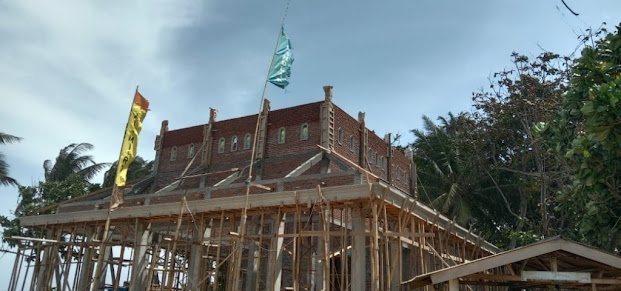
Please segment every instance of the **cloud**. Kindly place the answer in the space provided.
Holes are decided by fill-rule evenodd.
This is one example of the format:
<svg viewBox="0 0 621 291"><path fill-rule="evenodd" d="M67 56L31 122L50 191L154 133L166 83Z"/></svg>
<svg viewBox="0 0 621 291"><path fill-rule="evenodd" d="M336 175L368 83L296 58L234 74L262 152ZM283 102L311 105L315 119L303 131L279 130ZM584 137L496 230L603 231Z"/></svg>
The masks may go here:
<svg viewBox="0 0 621 291"><path fill-rule="evenodd" d="M0 54L3 65L0 75L0 95L3 101L0 113L7 127L4 131L23 136L26 149L34 151L20 151L21 159L41 162L43 158L53 158L59 149L71 142L87 141L97 145L96 158L112 160L118 148L134 86L139 83L148 88L155 83L158 93L152 97L165 96L177 90L176 86L186 78L184 71L168 61L167 55L177 32L198 22L201 17L207 17L205 2L192 0L184 1L95 1L4 1L0 7ZM144 129L152 135L159 130L159 122L147 122Z"/></svg>

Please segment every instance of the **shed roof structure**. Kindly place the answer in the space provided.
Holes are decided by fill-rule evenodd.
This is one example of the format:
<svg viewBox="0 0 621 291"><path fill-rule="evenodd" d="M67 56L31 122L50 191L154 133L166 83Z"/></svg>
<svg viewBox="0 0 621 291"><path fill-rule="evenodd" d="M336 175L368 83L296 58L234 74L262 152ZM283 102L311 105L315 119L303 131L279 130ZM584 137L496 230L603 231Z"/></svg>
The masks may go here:
<svg viewBox="0 0 621 291"><path fill-rule="evenodd" d="M523 288L546 288L550 287L574 290L621 290L621 258L594 248L559 237L555 237L526 246L504 252L440 270L417 276L401 283L411 289L438 284L449 285L449 290L460 290L459 286L507 286Z"/></svg>

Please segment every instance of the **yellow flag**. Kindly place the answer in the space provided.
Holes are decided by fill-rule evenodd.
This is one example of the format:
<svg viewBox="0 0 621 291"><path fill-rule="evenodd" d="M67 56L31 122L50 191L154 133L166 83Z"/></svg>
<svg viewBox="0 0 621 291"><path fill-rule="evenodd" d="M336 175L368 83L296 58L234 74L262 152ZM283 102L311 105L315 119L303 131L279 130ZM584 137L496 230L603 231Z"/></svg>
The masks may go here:
<svg viewBox="0 0 621 291"><path fill-rule="evenodd" d="M148 110L149 102L137 90L132 105L131 111L126 130L118 163L115 184L118 187L123 187L126 183L127 171L129 166L136 156L138 140L138 137L142 126L142 122L146 116Z"/></svg>

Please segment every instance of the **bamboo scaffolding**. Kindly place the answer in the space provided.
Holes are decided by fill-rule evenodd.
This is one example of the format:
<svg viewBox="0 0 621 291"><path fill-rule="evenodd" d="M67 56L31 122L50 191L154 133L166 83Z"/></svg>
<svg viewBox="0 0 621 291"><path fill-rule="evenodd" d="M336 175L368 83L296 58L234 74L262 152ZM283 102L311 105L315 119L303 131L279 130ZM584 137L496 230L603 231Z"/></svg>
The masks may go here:
<svg viewBox="0 0 621 291"><path fill-rule="evenodd" d="M147 275L147 287L152 283L157 284L157 290L188 289L189 283L196 284L192 290L260 290L279 286L283 289L304 290L321 288L325 290L350 290L353 280L362 280L369 290L399 290L402 276L411 277L461 263L484 255L483 239L467 240L468 235L454 236L455 220L441 226L438 216L419 217L415 212L420 205L412 200L390 201L388 190L368 186L368 196L349 200L338 199L320 185L316 185L315 195L308 195L303 191L292 191L291 202L279 205L249 207L246 211L248 219L242 228L242 209L198 211L182 199L177 205L179 212L150 218L115 218L110 220L41 226L38 238L13 237L20 243L11 275L9 290L19 290L19 281L31 279L30 285L38 288L40 283L43 289L55 287L64 290L80 290L80 274L88 275L87 289L99 288L104 283L114 289L119 289L123 282L123 274L143 271ZM136 270L132 262L139 244L151 244L149 251L142 250L150 264L142 270ZM364 254L369 263L353 277L349 259L354 255ZM138 231L139 223L147 223L152 234L159 238L147 243ZM26 265L27 251L34 254L34 275L19 270ZM283 240L284 268L277 266L275 252L282 252L274 248L279 240ZM362 218L362 228L353 229L353 206L360 208L356 215ZM367 240L360 251L354 252L353 238ZM102 275L105 266L115 268L106 283ZM88 229L95 229L99 239L89 239ZM105 249L114 247L114 256L110 259ZM65 248L65 252L58 256L58 248ZM277 231L281 226L285 233ZM125 258L131 250L130 259ZM275 280L282 282L275 285Z"/></svg>

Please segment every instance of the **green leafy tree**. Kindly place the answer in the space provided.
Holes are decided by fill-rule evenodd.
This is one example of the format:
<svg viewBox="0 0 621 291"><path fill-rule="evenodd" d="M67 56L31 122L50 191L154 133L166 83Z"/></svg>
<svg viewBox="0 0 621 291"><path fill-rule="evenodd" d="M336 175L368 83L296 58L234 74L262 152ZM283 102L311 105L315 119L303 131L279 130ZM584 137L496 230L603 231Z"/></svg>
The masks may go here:
<svg viewBox="0 0 621 291"><path fill-rule="evenodd" d="M95 163L92 156L83 154L84 152L94 149L93 145L89 143L74 143L67 146L60 151L54 162L50 160L46 160L43 165L46 181L61 181L74 174L86 180L89 180L102 170L110 165L107 163Z"/></svg>
<svg viewBox="0 0 621 291"><path fill-rule="evenodd" d="M569 91L563 97L562 108L549 126L542 125L540 131L547 140L550 147L570 169L571 186L558 194L559 204L556 209L564 209L576 218L576 230L588 243L604 247L610 251L618 250L621 246L621 87L621 24L615 33L609 33L603 28L589 38L598 37L601 32L606 35L584 48L572 69L572 75L569 85Z"/></svg>
<svg viewBox="0 0 621 291"><path fill-rule="evenodd" d="M18 218L27 215L34 210L69 199L81 196L96 190L100 189L99 184L93 184L85 180L80 175L72 175L61 181L40 181L36 186L18 186L18 191L20 200L18 205L11 218L4 216L0 216L0 225L4 228L3 233L3 242L8 243L11 247L15 246L15 241L7 239L13 236L33 236L32 230L26 229L20 227ZM46 213L54 212L55 211L51 210Z"/></svg>
<svg viewBox="0 0 621 291"><path fill-rule="evenodd" d="M472 154L472 148L462 143L466 141L459 136L468 130L461 130L465 127L472 127L472 120L462 113L456 117L449 112L449 119L441 118L442 126L437 126L428 116L423 116L424 130L412 130L415 140L412 146L414 154L414 160L417 165L417 169L423 191L421 195L423 200L429 200L431 206L456 219L461 225L471 222L476 201L475 196L478 188L476 182L481 178L476 168L476 162Z"/></svg>
<svg viewBox="0 0 621 291"><path fill-rule="evenodd" d="M0 185L9 186L18 186L19 184L15 179L9 176L9 166L5 159L4 153L0 152ZM0 133L0 145L10 143L19 142L22 138L15 136L1 132Z"/></svg>
<svg viewBox="0 0 621 291"><path fill-rule="evenodd" d="M567 89L569 70L573 59L549 52L545 52L533 58L513 52L511 56L513 67L494 74L488 90L473 94L475 114L482 137L481 149L486 158L484 167L494 186L507 202L507 209L516 219L514 229L505 233L511 238L509 248L547 236L558 234L569 218L564 213L554 212L555 193L566 181L562 166L546 148L542 139L533 132L537 124L551 121L560 107L561 96Z"/></svg>
<svg viewBox="0 0 621 291"><path fill-rule="evenodd" d="M89 182L89 179L108 164L95 163L92 156L82 155L85 151L93 148L92 144L84 143L72 144L62 149L53 164L50 160L45 160L44 165L46 181L41 181L35 185L26 187L22 186L18 186L19 200L18 205L13 214L13 218L4 216L0 216L0 225L4 228L3 235L3 241L13 246L14 242L6 238L15 235L23 235L28 236L33 234L29 231L20 227L18 218L25 215L28 215L31 211L69 199L77 197L99 189L100 185Z"/></svg>
<svg viewBox="0 0 621 291"><path fill-rule="evenodd" d="M485 234L487 238L498 245L510 248L529 243L546 236L560 233L562 228L572 224L565 211L555 211L555 194L567 180L563 167L546 148L541 137L534 130L539 123L551 121L560 107L561 95L566 92L571 58L547 52L532 59L516 52L511 55L513 67L494 74L490 81L489 89L473 94L474 110L472 114L461 113L457 117L449 113L447 118L439 117L439 126L424 116L424 130L413 130L416 140L412 145L421 183L421 197L424 201L427 191L431 205L463 224L470 223L474 229Z"/></svg>
<svg viewBox="0 0 621 291"><path fill-rule="evenodd" d="M127 181L129 181L140 178L144 177L152 173L153 161L145 161L141 156L137 156L134 160L129 166L127 176ZM116 175L118 165L118 161L115 161L111 166L109 170L104 173L104 177L102 187L108 187L113 186Z"/></svg>

